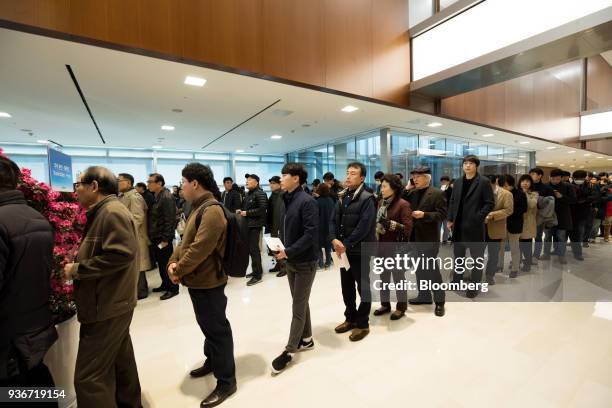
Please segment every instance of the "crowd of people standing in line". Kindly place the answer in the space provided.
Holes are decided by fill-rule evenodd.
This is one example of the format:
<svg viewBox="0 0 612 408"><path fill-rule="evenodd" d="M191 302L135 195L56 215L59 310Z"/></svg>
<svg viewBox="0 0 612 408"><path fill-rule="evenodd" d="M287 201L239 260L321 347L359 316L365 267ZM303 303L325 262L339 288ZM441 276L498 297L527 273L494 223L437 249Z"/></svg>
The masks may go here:
<svg viewBox="0 0 612 408"><path fill-rule="evenodd" d="M163 292L160 299L167 300L179 294L179 283L188 289L197 322L204 336L204 363L189 374L196 379L213 373L218 385L201 403L202 408L216 406L237 391L232 328L226 316L227 298L224 291L228 280L223 259L229 246L231 217L243 217L246 221L251 270L247 286L262 282L261 238L263 230L282 241L283 248L267 248L276 263L271 272L287 277L292 300L292 316L287 344L281 354L272 361L272 373L281 373L294 359L295 353L315 348L310 318L309 300L317 269L331 266L331 249L339 256L345 254L351 266L339 268L345 319L334 329L338 334L350 332L349 340L358 342L368 336L372 302L363 296L364 285L368 285L368 271L362 270L362 244L373 242L426 242L426 257L437 257L440 245L452 240L454 256L487 257L486 265L472 268L469 278L453 272L452 281L470 280L495 285L495 275L503 271L506 242L510 248L510 279L555 255L563 265L568 237L576 260L584 260L583 248L595 241L601 224L605 243L610 241L612 218L612 185L604 172L595 177L580 169L570 175L559 169L551 170L549 183L542 182L543 170L536 167L517 179L512 175L480 175L478 157L470 155L463 158L463 175L455 181L443 176L440 189L432 186L431 169L424 166L413 169L405 186L402 174L375 173L376 188L366 186L366 168L361 162L348 163L343 184L328 172L308 189L306 169L299 163L285 163L280 175L270 178L270 198L261 189L258 175L246 174L246 192L227 176L220 192L210 167L196 162L184 166L180 188L168 190L163 175L153 172L144 186L127 173L114 174L104 167L92 166L85 170L74 185L79 202L88 210L84 236L75 261L64 266L64 279L74 281L77 316L82 326L74 380L79 405L90 407L141 406L141 390L129 329L137 299L149 296L145 272L157 265L162 282L153 292ZM0 163L0 255L3 275L0 280L2 329L0 380L2 386L53 386L53 379L41 359L57 337L46 304L50 290L48 276L53 247L53 232L47 220L27 205L17 187L21 171L11 160L1 158ZM409 304L435 304L435 316L445 316L445 291L421 291L410 300L406 292L398 291L395 311L385 296L374 316L389 314L392 321L404 317ZM442 283L441 269L423 265L416 271L416 279ZM475 298L479 291L467 290L466 297ZM27 287L31 296L18 296ZM177 228L181 239L174 245Z"/></svg>

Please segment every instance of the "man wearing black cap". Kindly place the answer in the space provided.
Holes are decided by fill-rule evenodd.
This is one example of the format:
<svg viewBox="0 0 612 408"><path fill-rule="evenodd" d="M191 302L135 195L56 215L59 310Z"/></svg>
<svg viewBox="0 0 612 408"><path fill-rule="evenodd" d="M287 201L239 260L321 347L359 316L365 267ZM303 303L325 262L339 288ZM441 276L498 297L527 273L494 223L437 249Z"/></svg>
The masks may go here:
<svg viewBox="0 0 612 408"><path fill-rule="evenodd" d="M268 203L267 197L259 185L260 178L254 174L245 174L248 192L242 205L242 210L235 211L247 219L247 224L249 228L249 250L251 258L251 266L252 272L246 276L251 278L246 285L251 286L261 282L263 273L260 249L260 237L262 230L266 223L266 214Z"/></svg>
<svg viewBox="0 0 612 408"><path fill-rule="evenodd" d="M284 205L283 198L284 192L281 188L281 180L279 176L274 176L269 179L271 194L268 200L267 214L266 231L272 237L279 237L281 225L281 212L283 211ZM268 272L278 272L276 276L281 277L286 275L286 273L282 267L284 261L282 260L277 260L275 266Z"/></svg>
<svg viewBox="0 0 612 408"><path fill-rule="evenodd" d="M431 171L429 167L423 166L417 168L410 173L416 187L406 192L405 197L410 203L412 209L413 225L410 241L416 242L417 256L423 255L425 259L437 257L440 245L440 238L441 224L447 216L447 206L445 193L439 189L431 186ZM442 284L441 272L434 261L433 265L422 265L416 273L417 286L421 287L421 281ZM435 301L435 316L444 316L445 293L443 290L433 291L433 301ZM428 290L419 290L417 297L408 301L411 305L432 304L432 292ZM432 266L432 268L425 267Z"/></svg>
<svg viewBox="0 0 612 408"><path fill-rule="evenodd" d="M448 207L448 228L452 230L453 238L453 249L455 258L465 258L467 250L470 249L470 256L474 261L484 258L485 240L486 235L485 230L486 226L485 219L494 208L495 200L490 180L477 172L481 161L474 155L466 155L463 160L464 176L455 181L453 190ZM480 262L475 264L470 278L472 283L481 283L483 272ZM478 295L478 290L467 290L466 297L473 298ZM461 280L462 274L453 273L453 281L457 282Z"/></svg>

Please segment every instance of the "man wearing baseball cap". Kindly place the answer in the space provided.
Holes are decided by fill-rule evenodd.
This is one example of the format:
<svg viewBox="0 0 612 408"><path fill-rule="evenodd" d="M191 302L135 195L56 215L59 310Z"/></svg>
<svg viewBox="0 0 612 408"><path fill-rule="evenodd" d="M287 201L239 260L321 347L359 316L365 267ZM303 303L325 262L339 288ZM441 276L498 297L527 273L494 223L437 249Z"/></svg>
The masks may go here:
<svg viewBox="0 0 612 408"><path fill-rule="evenodd" d="M248 192L242 205L242 210L237 210L236 213L246 217L249 231L249 250L251 258L251 273L246 276L250 278L247 284L249 286L262 282L262 265L260 249L260 237L262 230L266 223L266 214L268 203L267 197L259 185L260 178L255 174L247 174L245 175Z"/></svg>

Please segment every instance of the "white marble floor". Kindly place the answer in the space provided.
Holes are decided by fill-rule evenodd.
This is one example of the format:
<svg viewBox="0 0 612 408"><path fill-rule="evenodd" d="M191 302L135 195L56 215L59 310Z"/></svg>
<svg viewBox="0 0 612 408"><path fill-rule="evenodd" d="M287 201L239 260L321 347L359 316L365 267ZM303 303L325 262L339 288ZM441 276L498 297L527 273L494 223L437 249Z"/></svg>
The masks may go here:
<svg viewBox="0 0 612 408"><path fill-rule="evenodd" d="M286 280L267 273L262 284L247 288L243 279L231 279L226 289L228 300L228 317L233 327L239 391L224 403L223 407L383 407L420 405L430 407L612 407L612 303L592 302L570 303L510 303L460 301L447 303L447 315L442 318L435 317L431 306L410 307L406 318L396 322L389 321L388 316L371 318L371 334L359 343L349 342L348 334L336 335L332 329L344 319L338 269L318 271L310 302L316 350L299 354L295 363L278 376L271 377L270 362L282 351L287 340L291 313L290 295ZM202 363L202 335L196 323L187 290L181 287L180 296L161 302L157 293L139 302L131 328L145 407L195 407L214 388L215 378L191 379L187 372ZM611 274L612 244L599 244L596 248L586 250L586 257ZM150 288L160 283L157 271L148 273ZM577 262L569 261L568 270L583 268Z"/></svg>

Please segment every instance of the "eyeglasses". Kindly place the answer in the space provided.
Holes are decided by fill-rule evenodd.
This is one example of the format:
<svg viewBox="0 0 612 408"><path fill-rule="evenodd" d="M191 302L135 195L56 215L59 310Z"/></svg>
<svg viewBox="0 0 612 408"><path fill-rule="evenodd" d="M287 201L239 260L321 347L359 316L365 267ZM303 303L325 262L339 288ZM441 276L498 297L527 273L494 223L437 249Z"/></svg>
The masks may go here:
<svg viewBox="0 0 612 408"><path fill-rule="evenodd" d="M79 185L86 184L90 184L92 183L80 182L76 182L74 183L73 184L73 191L76 192Z"/></svg>

